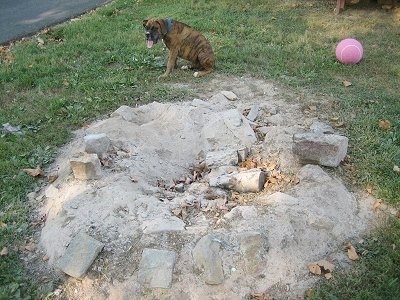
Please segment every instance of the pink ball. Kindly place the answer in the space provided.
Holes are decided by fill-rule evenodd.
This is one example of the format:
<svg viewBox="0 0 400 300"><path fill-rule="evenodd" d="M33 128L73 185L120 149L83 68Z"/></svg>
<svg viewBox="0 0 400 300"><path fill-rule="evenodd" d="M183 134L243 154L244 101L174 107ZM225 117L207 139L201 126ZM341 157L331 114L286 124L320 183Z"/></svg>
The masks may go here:
<svg viewBox="0 0 400 300"><path fill-rule="evenodd" d="M341 63L346 64L356 64L362 59L363 55L363 47L361 43L355 39L349 38L348 38L341 41L340 41L336 48L336 57Z"/></svg>

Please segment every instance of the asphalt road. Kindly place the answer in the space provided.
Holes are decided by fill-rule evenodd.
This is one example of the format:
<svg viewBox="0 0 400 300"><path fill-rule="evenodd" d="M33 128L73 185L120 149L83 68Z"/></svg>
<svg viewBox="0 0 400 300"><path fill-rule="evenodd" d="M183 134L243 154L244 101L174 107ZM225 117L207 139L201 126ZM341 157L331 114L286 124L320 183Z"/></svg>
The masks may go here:
<svg viewBox="0 0 400 300"><path fill-rule="evenodd" d="M19 39L23 37L31 35L46 27L63 22L67 20L106 3L111 2L111 0L0 0L0 44L5 44L11 41Z"/></svg>

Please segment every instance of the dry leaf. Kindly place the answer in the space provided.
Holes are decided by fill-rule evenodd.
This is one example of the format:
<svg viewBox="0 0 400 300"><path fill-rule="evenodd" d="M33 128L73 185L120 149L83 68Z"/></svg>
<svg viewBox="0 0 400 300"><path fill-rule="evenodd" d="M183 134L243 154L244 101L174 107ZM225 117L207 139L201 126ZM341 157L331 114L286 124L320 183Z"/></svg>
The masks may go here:
<svg viewBox="0 0 400 300"><path fill-rule="evenodd" d="M4 256L8 255L9 251L8 253L8 248L7 247L3 247L3 248L0 252L0 256Z"/></svg>
<svg viewBox="0 0 400 300"><path fill-rule="evenodd" d="M0 221L0 228L6 228L7 226L7 224L5 223Z"/></svg>
<svg viewBox="0 0 400 300"><path fill-rule="evenodd" d="M45 263L46 262L49 260L49 256L46 255L42 257L42 259Z"/></svg>
<svg viewBox="0 0 400 300"><path fill-rule="evenodd" d="M354 260L358 260L359 258L358 254L357 254L355 249L352 245L348 250L348 255L349 259Z"/></svg>
<svg viewBox="0 0 400 300"><path fill-rule="evenodd" d="M251 295L252 299L259 300L267 300L269 299L269 295L265 293L252 293Z"/></svg>
<svg viewBox="0 0 400 300"><path fill-rule="evenodd" d="M376 199L376 200L373 205L373 211L376 211L379 206L381 205L382 201L381 199Z"/></svg>
<svg viewBox="0 0 400 300"><path fill-rule="evenodd" d="M44 173L40 166L37 166L36 169L23 169L24 172L33 177L38 177L36 176L44 175Z"/></svg>
<svg viewBox="0 0 400 300"><path fill-rule="evenodd" d="M332 278L332 274L331 273L327 273L324 275L327 280L328 278L328 280Z"/></svg>
<svg viewBox="0 0 400 300"><path fill-rule="evenodd" d="M349 242L348 242L344 244L344 246L347 250L348 248L348 254L347 252L349 259L350 259L354 261L354 260L358 260L359 258L359 257L353 245Z"/></svg>
<svg viewBox="0 0 400 300"><path fill-rule="evenodd" d="M332 125L335 125L333 126L337 128L342 127L346 124L345 123L344 121L340 121L336 122Z"/></svg>
<svg viewBox="0 0 400 300"><path fill-rule="evenodd" d="M393 167L393 171L399 173L400 173L400 167L396 165Z"/></svg>
<svg viewBox="0 0 400 300"><path fill-rule="evenodd" d="M36 250L36 244L33 242L29 242L28 244L24 246L24 249L30 252L32 252Z"/></svg>
<svg viewBox="0 0 400 300"><path fill-rule="evenodd" d="M368 194L373 194L373 190L374 190L373 186L370 184L369 183L366 187L366 190Z"/></svg>
<svg viewBox="0 0 400 300"><path fill-rule="evenodd" d="M385 119L381 119L383 120L379 120L378 124L381 129L386 130L390 129L391 128L391 124L390 121L389 121Z"/></svg>
<svg viewBox="0 0 400 300"><path fill-rule="evenodd" d="M343 87L348 87L352 85L352 83L350 81L344 80L343 79L342 84L345 86Z"/></svg>
<svg viewBox="0 0 400 300"><path fill-rule="evenodd" d="M321 269L319 265L315 264L310 264L308 267L310 272L313 274L317 275L321 275L322 271L321 273Z"/></svg>
<svg viewBox="0 0 400 300"><path fill-rule="evenodd" d="M336 266L331 263L325 260L321 260L315 263L317 264L317 265L324 269L324 271L328 272L332 272L335 268L335 267Z"/></svg>

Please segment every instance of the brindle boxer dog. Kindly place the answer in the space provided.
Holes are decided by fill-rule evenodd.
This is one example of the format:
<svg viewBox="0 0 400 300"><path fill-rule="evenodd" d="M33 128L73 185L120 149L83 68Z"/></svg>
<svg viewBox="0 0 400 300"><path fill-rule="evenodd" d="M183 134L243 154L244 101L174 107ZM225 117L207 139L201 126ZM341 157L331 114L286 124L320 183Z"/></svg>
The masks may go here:
<svg viewBox="0 0 400 300"><path fill-rule="evenodd" d="M199 32L185 24L168 18L166 19L151 18L143 21L146 32L145 31L147 46L149 49L161 39L163 40L166 46L170 51L168 59L166 72L161 76L166 76L171 73L173 69L176 65L177 57L190 61L193 69L199 70L194 73L195 77L203 76L212 72L214 67L215 60L213 51L211 46L207 39Z"/></svg>

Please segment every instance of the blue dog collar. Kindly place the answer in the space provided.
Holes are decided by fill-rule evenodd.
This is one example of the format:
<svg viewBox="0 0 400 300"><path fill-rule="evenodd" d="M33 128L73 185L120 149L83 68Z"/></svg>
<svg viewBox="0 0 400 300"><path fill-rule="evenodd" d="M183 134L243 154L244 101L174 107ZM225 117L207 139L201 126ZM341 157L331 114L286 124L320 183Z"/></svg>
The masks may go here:
<svg viewBox="0 0 400 300"><path fill-rule="evenodd" d="M167 24L167 33L171 30L172 26L172 20L170 18L166 18Z"/></svg>

